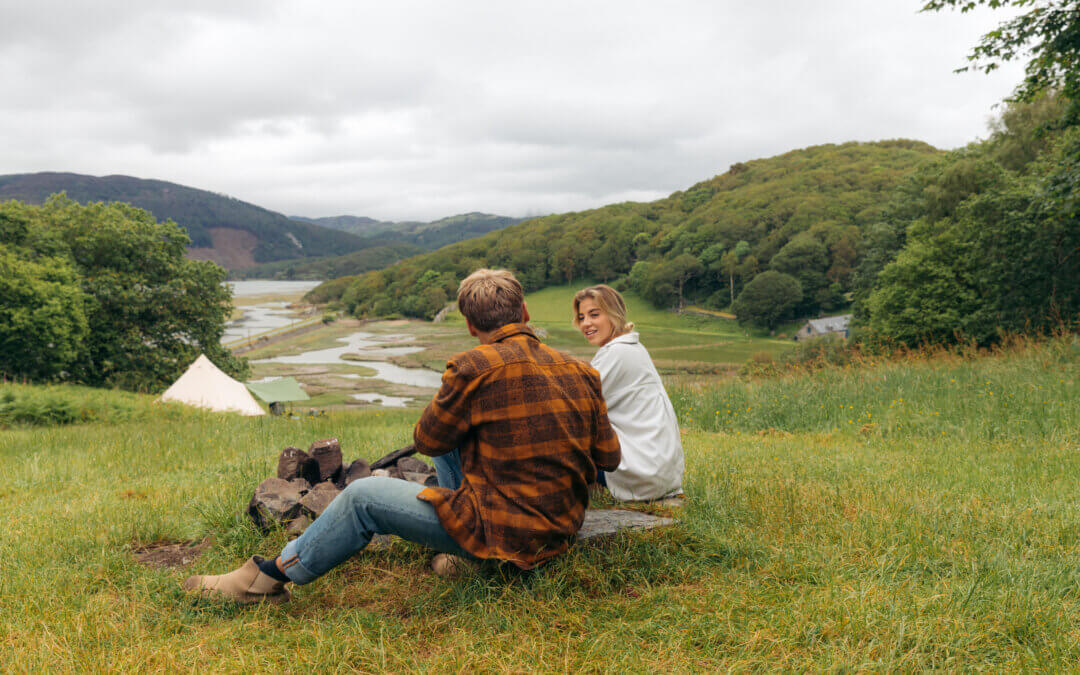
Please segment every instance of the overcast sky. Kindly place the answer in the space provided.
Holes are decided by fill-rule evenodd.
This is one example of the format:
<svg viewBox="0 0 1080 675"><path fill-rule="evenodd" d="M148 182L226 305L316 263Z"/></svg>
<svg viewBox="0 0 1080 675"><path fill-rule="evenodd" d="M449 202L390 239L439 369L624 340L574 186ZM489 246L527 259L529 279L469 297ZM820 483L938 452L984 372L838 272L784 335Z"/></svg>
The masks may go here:
<svg viewBox="0 0 1080 675"><path fill-rule="evenodd" d="M1022 77L1019 65L991 74L953 74L980 36L1007 16L1001 11L918 13L922 0L525 1L185 0L0 1L0 174L51 170L158 178L227 194L288 214L312 216L351 214L389 220L430 219L468 211L528 215L584 209L623 200L653 200L727 170L730 164L816 144L906 137L951 149L986 135L986 120Z"/></svg>

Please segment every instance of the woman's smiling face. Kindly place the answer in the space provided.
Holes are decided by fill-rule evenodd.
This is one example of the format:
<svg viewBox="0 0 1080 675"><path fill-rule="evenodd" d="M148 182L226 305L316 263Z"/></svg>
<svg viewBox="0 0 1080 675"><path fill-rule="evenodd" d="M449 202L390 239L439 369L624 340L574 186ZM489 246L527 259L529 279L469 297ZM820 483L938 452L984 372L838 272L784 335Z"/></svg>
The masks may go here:
<svg viewBox="0 0 1080 675"><path fill-rule="evenodd" d="M578 328L589 343L598 347L607 344L615 335L614 325L608 315L604 313L592 298L583 298L580 303L578 309Z"/></svg>

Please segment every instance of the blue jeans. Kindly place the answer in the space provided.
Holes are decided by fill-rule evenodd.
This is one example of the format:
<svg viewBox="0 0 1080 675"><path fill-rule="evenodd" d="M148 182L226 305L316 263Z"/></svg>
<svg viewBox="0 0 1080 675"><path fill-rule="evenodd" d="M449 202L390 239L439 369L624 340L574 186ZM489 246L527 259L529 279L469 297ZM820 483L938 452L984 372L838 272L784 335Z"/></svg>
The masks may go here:
<svg viewBox="0 0 1080 675"><path fill-rule="evenodd" d="M444 529L432 505L416 498L425 487L409 481L384 477L368 477L353 482L342 491L300 537L288 543L281 552L280 559L286 575L297 584L309 583L362 550L375 534L392 534L436 550L472 559L472 555L462 549ZM459 450L433 459L440 486L455 489L461 485L462 475Z"/></svg>

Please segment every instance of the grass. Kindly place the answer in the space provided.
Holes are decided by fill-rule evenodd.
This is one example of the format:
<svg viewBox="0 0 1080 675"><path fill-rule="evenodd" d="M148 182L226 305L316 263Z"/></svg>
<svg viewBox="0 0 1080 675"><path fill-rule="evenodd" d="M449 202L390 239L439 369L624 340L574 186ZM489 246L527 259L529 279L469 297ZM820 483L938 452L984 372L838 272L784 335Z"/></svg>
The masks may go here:
<svg viewBox="0 0 1080 675"><path fill-rule="evenodd" d="M760 331L748 329L731 320L719 317L677 313L658 309L632 292L624 292L623 296L627 304L628 315L660 370L664 372L695 370L710 372L732 369L743 363L752 355L760 352L776 355L791 347L791 340L772 338ZM533 324L546 330L545 343L588 360L596 352L571 324L573 296L579 289L591 284L582 282L578 284L551 287L529 294L526 299ZM460 322L460 316L452 312L453 319Z"/></svg>
<svg viewBox="0 0 1080 675"><path fill-rule="evenodd" d="M539 573L517 575L491 566L461 580L440 580L426 572L427 553L404 541L360 556L298 592L287 606L246 608L189 599L178 588L187 571L161 571L136 564L129 549L138 542L214 537L214 545L193 566L198 573L231 569L253 552L272 556L284 542L283 535L260 536L241 514L254 485L272 471L278 448L338 436L348 457L375 457L408 441L415 412L340 412L313 419L244 418L196 412L7 431L0 434L0 502L9 518L0 549L0 661L11 671L251 670L602 671L1028 669L1071 670L1080 659L1080 518L1075 496L1080 466L1080 344L1063 338L983 357L938 356L771 379L679 385L672 392L685 433L687 505L673 529L617 538L598 546L578 546Z"/></svg>

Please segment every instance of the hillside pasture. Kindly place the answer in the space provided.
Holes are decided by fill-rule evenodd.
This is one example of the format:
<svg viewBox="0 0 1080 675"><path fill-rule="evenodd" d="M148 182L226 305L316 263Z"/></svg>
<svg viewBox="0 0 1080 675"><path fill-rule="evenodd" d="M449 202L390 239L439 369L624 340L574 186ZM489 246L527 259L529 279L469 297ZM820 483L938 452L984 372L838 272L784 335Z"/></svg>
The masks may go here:
<svg viewBox="0 0 1080 675"><path fill-rule="evenodd" d="M374 458L409 441L416 411L335 412L311 419L251 418L195 412L174 416L142 396L139 416L64 426L10 430L0 434L0 499L10 517L0 549L0 661L12 671L467 670L711 671L733 669L852 670L1071 669L1080 658L1080 523L1075 490L1080 470L1080 343L1063 339L983 356L934 357L750 382L730 381L672 388L685 436L687 500L673 528L580 546L532 575L490 566L459 580L436 579L426 568L431 554L401 540L360 556L303 589L285 607L241 607L184 596L179 584L189 573L230 570L251 554L274 555L286 540L282 532L261 536L243 513L254 484L271 473L279 448L338 436L347 457ZM161 569L136 563L134 551L154 541L201 541L211 537L207 550L188 568ZM719 423L728 405L739 421Z"/></svg>

